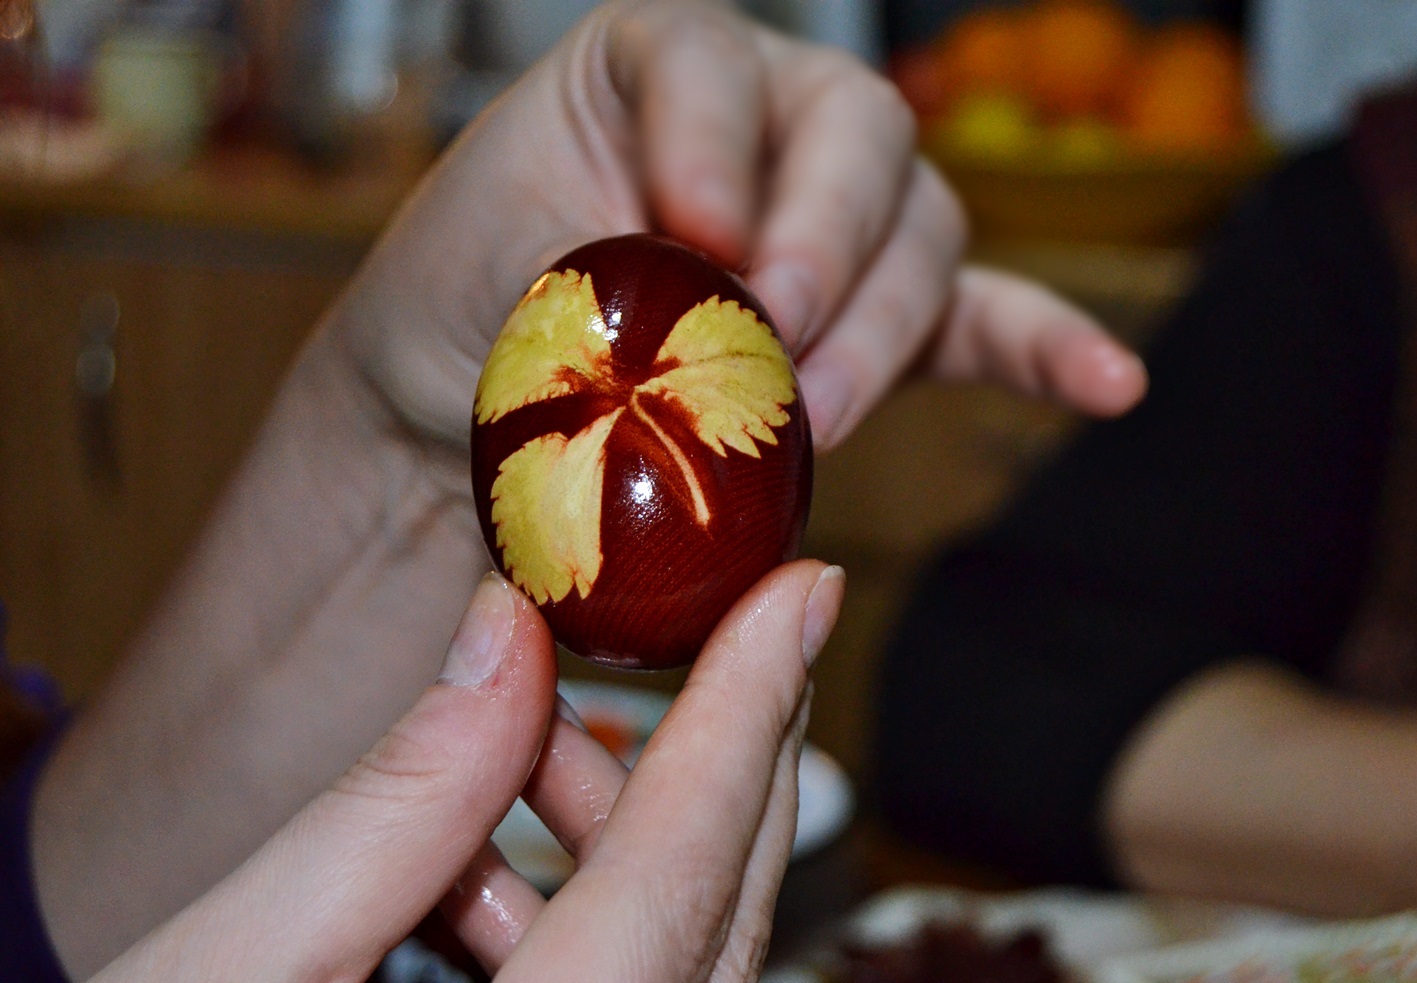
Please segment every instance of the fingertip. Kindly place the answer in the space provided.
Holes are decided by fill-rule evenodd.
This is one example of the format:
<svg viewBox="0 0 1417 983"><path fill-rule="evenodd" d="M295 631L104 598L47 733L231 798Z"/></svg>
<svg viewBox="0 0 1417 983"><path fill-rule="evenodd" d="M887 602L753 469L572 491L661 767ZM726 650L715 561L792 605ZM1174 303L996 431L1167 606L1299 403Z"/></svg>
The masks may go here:
<svg viewBox="0 0 1417 983"><path fill-rule="evenodd" d="M1063 391L1059 394L1064 401L1095 416L1112 417L1122 415L1137 405L1145 394L1149 381L1144 362L1138 355L1108 337L1090 339L1088 344L1079 347L1072 370L1062 377Z"/></svg>
<svg viewBox="0 0 1417 983"><path fill-rule="evenodd" d="M547 719L555 697L558 673L556 643L539 609L525 593L496 571L489 571L479 584L449 644L449 651L435 684L411 709L410 718L444 711L454 718L467 717L468 701L494 701L519 706L530 718ZM466 720L451 726L465 731Z"/></svg>
<svg viewBox="0 0 1417 983"><path fill-rule="evenodd" d="M1069 303L1045 288L1009 274L980 271L981 279L997 297L1010 299L1015 309L994 312L1000 324L1005 316L1030 325L1020 336L1033 339L1033 351L1027 362L1030 366L1023 388L1073 410L1097 417L1118 417L1131 409L1144 397L1149 379L1143 359L1116 338L1090 314Z"/></svg>
<svg viewBox="0 0 1417 983"><path fill-rule="evenodd" d="M844 583L844 570L815 559L798 559L776 567L750 588L728 613L705 647L702 662L714 663L721 652L763 652L780 647L788 635L799 641L804 663L809 666L817 653L806 654L810 645L819 650L834 623ZM809 627L808 621L814 618L818 624ZM817 603L813 610L814 593Z"/></svg>
<svg viewBox="0 0 1417 983"><path fill-rule="evenodd" d="M851 372L839 362L822 358L809 359L799 368L799 384L802 394L802 400L810 421L814 452L820 453L831 449L839 444L847 428L846 424L857 396L858 384Z"/></svg>
<svg viewBox="0 0 1417 983"><path fill-rule="evenodd" d="M474 687L484 684L494 676L509 651L519 613L511 584L494 571L485 575L474 594L450 643L438 682L447 685Z"/></svg>
<svg viewBox="0 0 1417 983"><path fill-rule="evenodd" d="M806 556L784 563L763 577L747 596L760 592L772 597L790 596L796 599L798 606L804 609L813 591L832 566L824 561Z"/></svg>
<svg viewBox="0 0 1417 983"><path fill-rule="evenodd" d="M1110 412L1114 415L1125 412L1133 408L1144 398L1149 386L1149 375L1143 360L1137 353L1124 350L1121 356L1112 361L1107 370L1110 391L1116 399Z"/></svg>
<svg viewBox="0 0 1417 983"><path fill-rule="evenodd" d="M752 286L767 308L783 342L791 354L799 355L810 340L812 323L818 307L821 290L818 278L801 261L779 260L768 264L753 275Z"/></svg>
<svg viewBox="0 0 1417 983"><path fill-rule="evenodd" d="M736 270L743 266L747 259L749 233L745 207L733 200L733 193L726 182L710 181L698 189L667 195L657 209L660 224L665 234L702 251L727 269Z"/></svg>
<svg viewBox="0 0 1417 983"><path fill-rule="evenodd" d="M522 590L510 581L493 572L488 574L489 578L496 577L507 583L515 611L515 621L511 642L514 649L520 653L530 653L543 668L549 668L554 693L556 669L556 644L550 628L538 607Z"/></svg>

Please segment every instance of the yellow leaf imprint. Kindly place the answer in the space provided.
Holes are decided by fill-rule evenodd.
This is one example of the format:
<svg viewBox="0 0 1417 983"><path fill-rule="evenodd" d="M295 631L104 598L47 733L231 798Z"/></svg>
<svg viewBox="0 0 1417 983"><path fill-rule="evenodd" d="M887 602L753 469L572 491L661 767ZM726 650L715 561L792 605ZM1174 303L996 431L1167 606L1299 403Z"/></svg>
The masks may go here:
<svg viewBox="0 0 1417 983"><path fill-rule="evenodd" d="M683 451L667 432L663 430L644 409L638 398L638 391L631 396L631 405L639 419L646 424L666 448L679 469L689 488L695 511L695 521L701 528L707 528L711 517L704 492L695 472Z"/></svg>
<svg viewBox="0 0 1417 983"><path fill-rule="evenodd" d="M591 379L604 372L603 363L609 352L614 330L606 325L589 276L570 271L544 274L519 302L506 323L483 368L475 403L475 413L480 424L491 422L520 407L576 391L574 376Z"/></svg>
<svg viewBox="0 0 1417 983"><path fill-rule="evenodd" d="M685 410L697 438L723 458L729 446L756 459L762 457L756 442L777 444L772 428L786 424L796 392L790 361L769 327L737 303L714 297L682 315L662 345L656 360L671 367L634 388L627 405L667 449L689 488L696 523L707 529L712 511L689 456L647 411L639 396L657 396ZM593 587L603 563L600 522L605 475L605 445L625 406L601 417L569 439L554 433L531 440L504 460L491 490L498 545L514 582L540 603L563 600L574 587L583 599ZM577 391L580 384L606 383L615 328L605 323L589 276L569 271L544 275L517 306L485 364L474 408L479 423L489 423L520 407Z"/></svg>
<svg viewBox="0 0 1417 983"><path fill-rule="evenodd" d="M497 544L513 581L540 604L564 599L573 587L585 599L598 576L603 559L600 532L606 442L611 430L623 411L622 407L601 417L568 440L558 432L531 440L504 461L491 489L493 521L497 528Z"/></svg>
<svg viewBox="0 0 1417 983"><path fill-rule="evenodd" d="M658 353L659 361L677 361L677 366L637 387L637 392L659 395L688 409L696 435L720 456L726 456L725 445L757 459L761 455L754 440L773 446L778 442L771 428L786 424L790 417L785 408L797 399L790 361L769 327L734 301L722 302L716 295L682 315Z"/></svg>

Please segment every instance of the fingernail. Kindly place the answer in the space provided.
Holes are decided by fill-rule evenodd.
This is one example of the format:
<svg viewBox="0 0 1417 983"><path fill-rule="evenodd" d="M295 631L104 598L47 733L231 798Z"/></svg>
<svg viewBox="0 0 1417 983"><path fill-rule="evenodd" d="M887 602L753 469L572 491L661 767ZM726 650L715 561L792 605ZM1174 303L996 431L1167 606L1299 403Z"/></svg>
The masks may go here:
<svg viewBox="0 0 1417 983"><path fill-rule="evenodd" d="M768 267L757 280L757 291L763 298L791 354L798 354L806 339L815 311L817 295L811 275L803 268L794 264L784 263Z"/></svg>
<svg viewBox="0 0 1417 983"><path fill-rule="evenodd" d="M589 734L588 728L578 713L564 697L558 693L555 709L558 715L568 723L583 732Z"/></svg>
<svg viewBox="0 0 1417 983"><path fill-rule="evenodd" d="M1093 360L1102 376L1109 381L1146 371L1144 363L1138 355L1129 351L1120 351L1110 346L1105 347L1099 344L1093 355Z"/></svg>
<svg viewBox="0 0 1417 983"><path fill-rule="evenodd" d="M823 570L808 599L805 610L802 646L803 659L809 668L813 664L834 627L844 593L845 572L842 567L833 565Z"/></svg>
<svg viewBox="0 0 1417 983"><path fill-rule="evenodd" d="M1129 367L1131 372L1139 373L1145 377L1147 371L1145 362L1140 355L1132 352L1127 352L1127 358L1123 360L1125 365ZM1127 368L1121 371L1126 372Z"/></svg>
<svg viewBox="0 0 1417 983"><path fill-rule="evenodd" d="M832 446L854 400L855 392L855 379L840 363L825 361L821 364L808 364L799 375L799 382L803 391L803 400L809 415L815 446L823 449Z"/></svg>
<svg viewBox="0 0 1417 983"><path fill-rule="evenodd" d="M472 687L483 683L495 673L508 651L514 625L516 610L511 585L497 573L489 573L482 579L451 641L438 681L445 684Z"/></svg>

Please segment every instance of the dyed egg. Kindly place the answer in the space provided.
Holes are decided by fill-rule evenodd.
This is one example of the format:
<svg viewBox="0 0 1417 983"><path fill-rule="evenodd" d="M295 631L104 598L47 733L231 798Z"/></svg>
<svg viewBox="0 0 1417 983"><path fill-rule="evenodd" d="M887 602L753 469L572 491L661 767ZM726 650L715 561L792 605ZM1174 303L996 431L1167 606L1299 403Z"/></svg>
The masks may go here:
<svg viewBox="0 0 1417 983"><path fill-rule="evenodd" d="M811 436L792 365L763 307L738 278L695 251L659 236L629 235L590 243L564 256L535 282L514 309L487 358L476 395L472 426L472 486L481 527L496 566L538 605L559 643L588 660L628 668L663 669L692 662L721 617L764 573L796 556L807 519L812 479Z"/></svg>

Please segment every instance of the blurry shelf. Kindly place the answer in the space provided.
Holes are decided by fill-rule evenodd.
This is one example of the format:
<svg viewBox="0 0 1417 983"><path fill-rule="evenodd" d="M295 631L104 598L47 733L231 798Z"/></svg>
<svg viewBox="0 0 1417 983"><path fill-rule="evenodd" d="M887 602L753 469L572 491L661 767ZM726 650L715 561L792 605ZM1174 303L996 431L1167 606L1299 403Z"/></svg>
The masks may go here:
<svg viewBox="0 0 1417 983"><path fill-rule="evenodd" d="M208 151L189 166L173 172L149 175L108 172L89 177L49 180L12 172L0 176L0 216L10 221L44 221L59 218L120 219L281 235L301 235L367 243L377 236L429 163L427 156L413 151L343 169L320 170L301 163L286 151L260 145L219 147Z"/></svg>
<svg viewBox="0 0 1417 983"><path fill-rule="evenodd" d="M341 169L319 169L302 162L287 150L261 143L218 145L181 170L146 175L93 163L84 177L84 159L103 157L88 134L55 132L49 135L45 155L60 162L53 172L68 175L58 179L20 167L0 168L0 219L12 224L67 219L135 221L150 225L311 237L364 245L376 237L431 163L431 154L415 146L390 147ZM1191 249L1183 245L1055 243L986 235L972 250L975 261L1010 269L1042 281L1074 300L1105 315L1120 309L1123 319L1169 306L1186 290L1194 263Z"/></svg>

